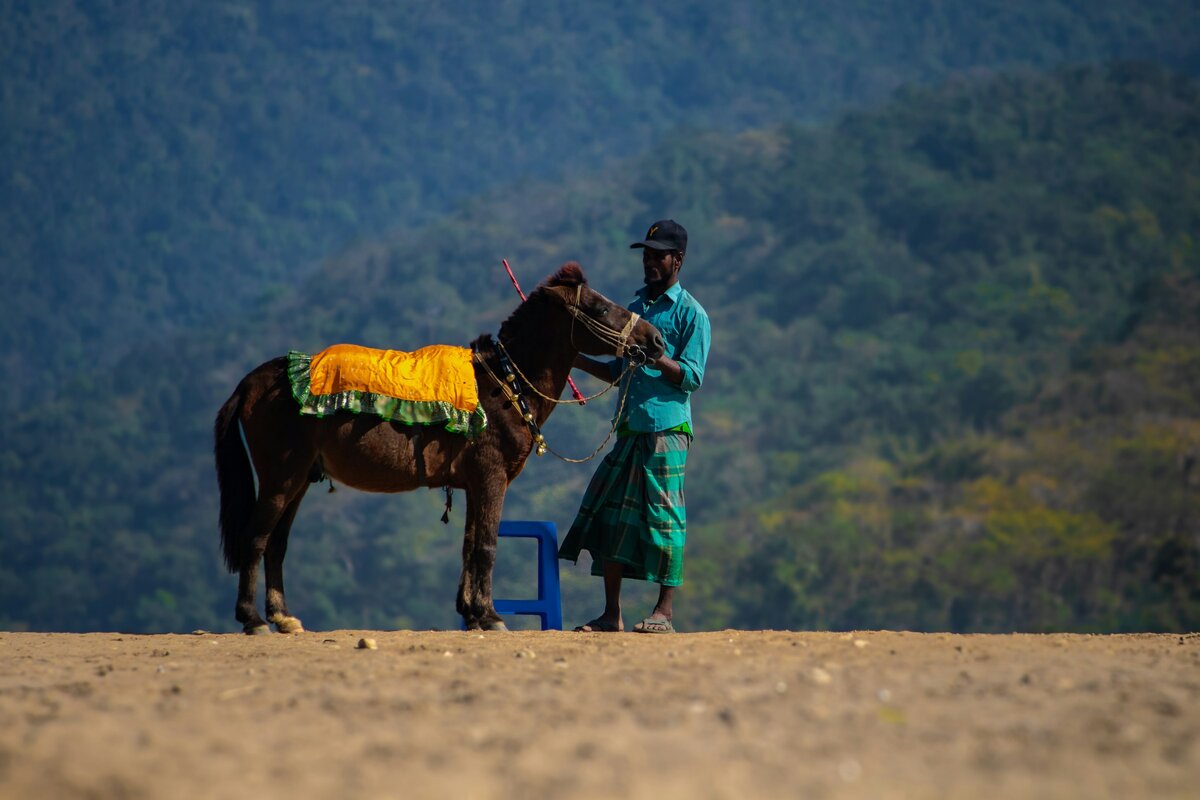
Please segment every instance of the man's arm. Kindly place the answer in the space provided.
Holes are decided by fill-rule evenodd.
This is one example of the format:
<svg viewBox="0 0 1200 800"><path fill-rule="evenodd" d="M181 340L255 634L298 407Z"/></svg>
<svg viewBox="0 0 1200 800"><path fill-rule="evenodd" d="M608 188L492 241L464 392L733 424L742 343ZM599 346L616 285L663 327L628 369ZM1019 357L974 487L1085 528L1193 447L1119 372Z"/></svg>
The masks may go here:
<svg viewBox="0 0 1200 800"><path fill-rule="evenodd" d="M681 386L683 381L684 375L683 369L678 362L664 354L656 361L649 365L656 369L660 370L662 378L675 386Z"/></svg>
<svg viewBox="0 0 1200 800"><path fill-rule="evenodd" d="M603 362L578 354L573 364L574 368L583 370L594 377L608 383L613 382L614 376L609 362ZM683 370L679 363L664 354L655 362L647 365L662 372L662 377L675 386L681 386L684 375Z"/></svg>
<svg viewBox="0 0 1200 800"><path fill-rule="evenodd" d="M663 354L652 366L661 371L661 377L672 385L690 393L698 389L703 381L704 372L711 340L711 328L707 315L702 310L692 315L680 338L675 360Z"/></svg>
<svg viewBox="0 0 1200 800"><path fill-rule="evenodd" d="M573 366L577 369L581 369L594 377L606 383L611 383L615 381L615 376L612 367L613 362L605 362L596 360L581 354L577 354Z"/></svg>

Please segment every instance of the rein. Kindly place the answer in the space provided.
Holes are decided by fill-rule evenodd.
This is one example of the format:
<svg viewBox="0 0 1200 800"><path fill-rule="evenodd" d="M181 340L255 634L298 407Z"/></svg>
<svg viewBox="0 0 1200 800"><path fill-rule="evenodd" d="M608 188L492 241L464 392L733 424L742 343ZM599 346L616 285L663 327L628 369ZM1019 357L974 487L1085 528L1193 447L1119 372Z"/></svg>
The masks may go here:
<svg viewBox="0 0 1200 800"><path fill-rule="evenodd" d="M609 432L604 439L588 456L581 458L566 457L549 447L518 385L518 369L499 340L493 337L489 337L496 348L498 360L505 377L498 376L478 350L473 351L474 359L498 385L529 427L535 446L534 453L540 457L548 451L562 461L572 463L584 463L594 458L604 447L615 432L628 395L628 384L621 393L619 404ZM521 381L539 396L557 403L567 404L576 402L551 398L541 392L521 373ZM601 396L617 385L634 366L630 364L616 380L599 393L586 399L590 400Z"/></svg>
<svg viewBox="0 0 1200 800"><path fill-rule="evenodd" d="M577 319L600 340L613 346L617 354L626 358L627 364L620 376L597 394L584 398L567 400L551 397L540 391L532 381L522 373L498 338L489 337L496 350L503 377L498 376L478 350L473 350L474 359L499 386L530 429L535 446L535 455L542 456L548 451L564 462L583 463L593 459L605 446L615 432L627 399L628 384L621 393L619 404L609 432L601 443L586 457L577 459L564 456L548 446L520 389L518 379L536 395L555 404L570 404L599 398L618 385L631 370L647 362L645 350L637 345L629 345L628 339L639 317L637 313L632 313L620 332L589 317L579 309L582 287L581 283L576 289L574 302L566 307L572 316L571 343L574 348L574 324Z"/></svg>

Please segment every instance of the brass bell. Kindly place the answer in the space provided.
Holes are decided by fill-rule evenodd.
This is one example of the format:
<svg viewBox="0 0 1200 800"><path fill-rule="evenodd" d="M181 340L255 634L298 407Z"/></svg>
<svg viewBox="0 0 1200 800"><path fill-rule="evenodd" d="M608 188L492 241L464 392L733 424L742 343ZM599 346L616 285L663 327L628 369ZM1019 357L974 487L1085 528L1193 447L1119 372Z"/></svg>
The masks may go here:
<svg viewBox="0 0 1200 800"><path fill-rule="evenodd" d="M532 413L527 412L523 415L526 422L531 422L533 421L533 417Z"/></svg>
<svg viewBox="0 0 1200 800"><path fill-rule="evenodd" d="M510 383L515 382L516 378L515 374L511 373L506 375L505 380Z"/></svg>
<svg viewBox="0 0 1200 800"><path fill-rule="evenodd" d="M535 443L536 442L540 443L544 442L544 436L539 433L534 436Z"/></svg>
<svg viewBox="0 0 1200 800"><path fill-rule="evenodd" d="M540 456L544 455L547 449L546 445L543 443L539 443L535 449L536 455Z"/></svg>

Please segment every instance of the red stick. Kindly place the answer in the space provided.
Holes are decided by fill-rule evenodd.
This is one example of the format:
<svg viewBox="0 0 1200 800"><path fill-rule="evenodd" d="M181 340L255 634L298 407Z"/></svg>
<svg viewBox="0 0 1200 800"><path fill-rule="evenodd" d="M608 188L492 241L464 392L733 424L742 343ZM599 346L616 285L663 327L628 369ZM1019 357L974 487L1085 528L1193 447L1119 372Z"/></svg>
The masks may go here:
<svg viewBox="0 0 1200 800"><path fill-rule="evenodd" d="M511 281L523 302L527 299L518 282L506 259L502 259L503 264ZM574 383L572 379L568 375L568 381L570 385L575 399L582 405L587 404L583 396Z"/></svg>

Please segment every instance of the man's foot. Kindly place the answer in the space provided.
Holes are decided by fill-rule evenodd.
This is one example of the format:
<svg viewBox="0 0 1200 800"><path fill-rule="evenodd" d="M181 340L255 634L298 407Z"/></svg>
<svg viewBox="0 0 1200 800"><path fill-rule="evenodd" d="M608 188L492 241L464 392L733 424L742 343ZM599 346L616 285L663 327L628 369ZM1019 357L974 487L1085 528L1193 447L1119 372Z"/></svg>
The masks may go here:
<svg viewBox="0 0 1200 800"><path fill-rule="evenodd" d="M589 622L574 628L574 632L621 632L624 630L622 621L618 619L615 623L602 617L599 617Z"/></svg>
<svg viewBox="0 0 1200 800"><path fill-rule="evenodd" d="M636 624L633 628L634 632L642 633L661 634L667 634L675 632L670 618L650 616Z"/></svg>

